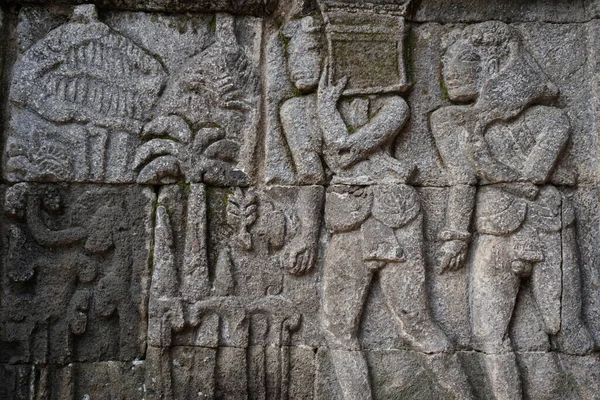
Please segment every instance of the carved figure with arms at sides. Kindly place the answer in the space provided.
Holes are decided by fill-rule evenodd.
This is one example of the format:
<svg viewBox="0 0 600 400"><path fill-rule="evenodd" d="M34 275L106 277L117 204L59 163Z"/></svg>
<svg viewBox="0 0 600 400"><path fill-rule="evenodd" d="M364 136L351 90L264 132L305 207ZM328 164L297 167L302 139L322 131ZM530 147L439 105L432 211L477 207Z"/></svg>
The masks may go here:
<svg viewBox="0 0 600 400"><path fill-rule="evenodd" d="M560 109L542 104L556 97L558 90L523 46L518 33L507 24L494 21L465 27L443 57L443 75L450 100L465 104L444 107L431 114L431 127L442 159L448 170L451 182L445 228L439 236L443 242L440 259L442 271L456 270L464 266L470 244L472 263L470 270L470 298L473 347L487 354L485 366L495 399L522 399L521 385L509 329L522 280L528 279L538 316L551 342L567 354L585 354L593 348L594 342L582 319L581 308L581 295L574 211L568 200L551 183L552 172L569 138L570 124L566 114ZM475 234L469 231L474 211Z"/></svg>
<svg viewBox="0 0 600 400"><path fill-rule="evenodd" d="M409 109L404 99L395 94L341 99L347 78L333 82L328 63L321 57L320 22L311 16L298 21L292 21L283 31L290 41L287 45L288 67L292 80L300 95L283 102L280 112L283 129L300 183L323 184L327 175L333 175L326 194L324 210L326 226L331 235L326 251L322 279L322 329L331 354L336 374L345 399L372 399L367 364L359 342L359 333L363 310L374 275L378 273L387 305L404 339L416 349L432 355L426 357L429 369L437 376L440 386L455 399L471 399L470 386L446 336L431 317L427 300L423 251L422 216L418 195L414 189L406 184L413 169L390 155L393 142L409 118ZM304 252L291 253L284 262L293 274L305 273L313 266L323 206L322 188L308 185L299 198L301 230L307 234L304 238Z"/></svg>

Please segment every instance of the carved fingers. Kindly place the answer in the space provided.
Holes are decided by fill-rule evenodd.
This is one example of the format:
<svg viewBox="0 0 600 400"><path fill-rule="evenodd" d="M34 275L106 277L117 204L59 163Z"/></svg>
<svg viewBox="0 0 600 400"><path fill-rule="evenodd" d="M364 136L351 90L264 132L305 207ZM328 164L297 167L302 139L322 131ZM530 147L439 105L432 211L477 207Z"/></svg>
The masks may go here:
<svg viewBox="0 0 600 400"><path fill-rule="evenodd" d="M283 263L290 274L298 276L303 275L311 271L314 265L316 257L316 245L306 245L302 246L292 246L292 249L284 257Z"/></svg>
<svg viewBox="0 0 600 400"><path fill-rule="evenodd" d="M324 107L335 107L347 83L348 79L347 77L342 77L336 85L333 81L330 64L327 60L322 72L317 93L319 108Z"/></svg>
<svg viewBox="0 0 600 400"><path fill-rule="evenodd" d="M455 271L463 267L466 259L467 251L467 242L460 240L451 240L444 243L440 251L440 260L441 274L450 271Z"/></svg>

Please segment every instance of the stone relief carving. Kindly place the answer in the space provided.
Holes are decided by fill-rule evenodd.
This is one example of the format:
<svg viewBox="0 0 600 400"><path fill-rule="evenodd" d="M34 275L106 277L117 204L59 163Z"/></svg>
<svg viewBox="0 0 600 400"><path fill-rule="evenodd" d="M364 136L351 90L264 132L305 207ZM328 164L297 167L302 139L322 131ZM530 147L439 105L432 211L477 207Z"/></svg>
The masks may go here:
<svg viewBox="0 0 600 400"><path fill-rule="evenodd" d="M301 314L284 292L283 277L278 254L286 242L286 237L296 235L289 221L296 217L276 208L271 197L285 195L285 188L256 194L252 189L219 190L210 199L203 184L191 184L188 188L181 186L165 186L159 194L155 230L154 267L149 306L149 345L147 360L153 367L147 371L146 385L150 394L158 398L177 398L177 388L172 387L172 368L171 345L188 346L190 350L231 346L241 351L230 352L217 350L214 354L212 366L204 364L203 368L212 368L226 383L205 388L203 393L210 396L237 398L247 392L272 398L289 398L290 351L291 337L301 324ZM229 237L228 242L207 236L206 226L213 227L211 235ZM222 371L223 367L233 362L237 368ZM212 254L208 254L207 245L213 248Z"/></svg>
<svg viewBox="0 0 600 400"><path fill-rule="evenodd" d="M20 183L6 189L4 196L3 249L3 303L1 325L2 361L13 363L33 363L41 365L68 363L83 360L126 360L142 356L145 345L145 319L142 314L146 300L145 282L149 279L145 274L150 238L145 236L146 222L144 213L151 211L153 198L143 190L88 187L65 187ZM120 220L114 221L114 215L120 216Z"/></svg>
<svg viewBox="0 0 600 400"><path fill-rule="evenodd" d="M405 338L419 350L429 353L439 353L439 357L432 358L430 367L450 394L462 398L471 398L468 381L458 361L445 355L452 347L445 335L432 319L427 304L422 240L422 217L416 191L406 184L412 169L390 155L389 145L399 133L409 116L409 107L399 95L381 95L370 98L344 98L346 107L339 109L338 104L349 80L346 75L334 81L334 59L330 58L321 71L323 52L320 42L321 23L311 16L286 25L288 68L293 84L302 94L284 102L280 110L283 129L300 182L323 183L326 168L333 176L325 200L325 223L331 235L325 254L323 266L322 313L323 334L331 351L333 363L344 399L372 398L367 368L358 338L361 316L373 275L378 273L386 301ZM317 241L304 238L305 245L289 263L294 273L302 273L312 268L313 256L312 244ZM315 227L321 225L312 221L320 216L321 197L313 196L302 197L302 204L312 201L311 214L303 217L302 222ZM348 95L365 94L384 91L376 86L346 91ZM346 110L348 117L344 120L341 110ZM457 378L457 382L447 379L448 375ZM337 32L330 24L328 32ZM393 44L393 56L399 56ZM334 13L333 17L345 17Z"/></svg>
<svg viewBox="0 0 600 400"><path fill-rule="evenodd" d="M95 6L87 5L75 8L70 21L54 30L24 53L15 69L10 95L12 106L11 125L13 129L6 146L6 178L11 181L101 181L124 182L129 181L131 157L130 147L136 143L137 135L148 111L158 99L166 74L160 62L137 45L98 20Z"/></svg>
<svg viewBox="0 0 600 400"><path fill-rule="evenodd" d="M568 116L556 107L534 104L557 97L558 90L523 46L517 31L500 22L487 22L465 28L448 48L443 61L443 73L450 100L469 104L441 108L431 115L432 131L442 157L452 177L445 229L439 233L442 244L440 261L442 270L453 271L465 265L467 252L472 252L470 301L473 347L489 355L484 361L495 398L522 398L522 393L517 365L508 331L519 290L524 290L522 282L527 278L537 311L543 323L543 331L553 339L548 345L556 346L568 354L586 354L594 348L594 341L582 318L578 252L573 205L550 181L550 175L569 137L570 127ZM470 220L474 211L475 234L470 231Z"/></svg>
<svg viewBox="0 0 600 400"><path fill-rule="evenodd" d="M578 14L570 24L512 23L465 17L462 8L441 18L437 0L346 0L239 2L105 2L101 5L28 5L16 0L0 14L0 35L8 44L0 55L5 92L0 94L4 184L0 184L0 399L175 399L457 399L597 399L600 361L597 351L600 277L596 240L600 234L596 182L582 147L595 151L594 79L596 24Z"/></svg>
<svg viewBox="0 0 600 400"><path fill-rule="evenodd" d="M170 79L156 107L155 118L144 127L142 137L148 140L137 150L134 165L139 172L137 181L142 183L155 182L174 182L179 179L195 182L203 181L215 184L243 185L248 184L251 171L253 137L257 128L260 91L256 68L236 40L235 17L225 14L217 14L215 18L215 41L203 51L189 59Z"/></svg>
<svg viewBox="0 0 600 400"><path fill-rule="evenodd" d="M68 181L170 183L183 179L196 182L204 180L214 184L248 184L252 166L258 115L260 88L255 65L236 40L235 18L227 14L216 14L213 43L190 58L173 73L169 75L159 55L152 54L98 20L95 6L86 5L75 7L71 20L55 29L24 53L17 66L11 89L13 131L8 141L6 151L6 178L11 181ZM74 153L73 148L83 149Z"/></svg>

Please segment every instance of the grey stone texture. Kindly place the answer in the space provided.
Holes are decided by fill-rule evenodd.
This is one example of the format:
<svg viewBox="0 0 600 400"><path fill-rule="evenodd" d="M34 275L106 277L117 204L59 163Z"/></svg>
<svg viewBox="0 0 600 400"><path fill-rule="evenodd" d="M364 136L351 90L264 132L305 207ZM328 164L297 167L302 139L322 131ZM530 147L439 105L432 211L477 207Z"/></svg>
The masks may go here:
<svg viewBox="0 0 600 400"><path fill-rule="evenodd" d="M599 1L293 0L167 0L38 1L0 0L0 399L234 399L496 399L600 399L600 247L599 44Z"/></svg>

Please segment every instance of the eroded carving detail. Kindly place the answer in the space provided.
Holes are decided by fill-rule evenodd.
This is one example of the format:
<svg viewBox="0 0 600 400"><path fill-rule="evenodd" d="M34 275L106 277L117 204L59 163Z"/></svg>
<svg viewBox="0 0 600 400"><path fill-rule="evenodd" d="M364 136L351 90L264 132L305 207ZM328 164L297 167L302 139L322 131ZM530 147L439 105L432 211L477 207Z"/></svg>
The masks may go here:
<svg viewBox="0 0 600 400"><path fill-rule="evenodd" d="M177 389L172 387L172 360L170 347L174 344L193 347L233 347L244 352L216 351L213 367L215 374L226 374L214 383L213 392L215 396L235 397L247 392L255 394L262 393L270 398L288 398L291 336L300 326L301 315L291 301L282 294L283 286L281 270L277 253L284 245L286 234L286 219L281 211L276 210L265 194L260 196L251 189L244 190L237 188L225 196L226 207L219 212L224 214L230 243L218 243L214 259L209 261L215 267L209 277L207 250L207 196L203 184L191 184L188 191L180 186L167 186L161 190L156 218L154 257L154 272L149 305L148 364L146 384L150 395L159 398L172 398ZM240 363L238 369L222 371L223 366L232 363ZM191 269L190 260L202 260ZM188 207L183 208L179 202L185 198ZM185 235L177 233L185 224ZM232 388L227 382L238 381ZM183 255L177 255L182 248ZM248 356L252 363L247 364Z"/></svg>
<svg viewBox="0 0 600 400"><path fill-rule="evenodd" d="M8 60L0 73L10 93L0 93L0 126L5 127L0 198L0 399L307 399L484 398L511 399L598 398L600 361L593 335L599 336L600 279L595 241L599 235L596 178L596 69L597 21L585 17L593 7L557 19L576 23L515 22L462 23L481 20L484 0L444 6L445 0L399 0L313 0L275 1L153 1L105 0L97 15L96 6L13 1L0 12L1 58ZM499 3L497 18L555 20L560 0L551 5L525 4L528 15L509 12Z"/></svg>
<svg viewBox="0 0 600 400"><path fill-rule="evenodd" d="M3 247L6 251L3 257L3 281L1 325L2 361L11 363L62 364L78 361L131 360L142 356L145 343L145 317L139 314L145 303L146 260L144 248L148 246L144 233L145 213L151 209L151 197L135 190L88 187L62 187L21 183L7 188L4 200ZM121 220L115 221L114 215L119 215Z"/></svg>
<svg viewBox="0 0 600 400"><path fill-rule="evenodd" d="M235 17L225 14L216 14L215 43L191 58L171 77L156 107L155 119L145 126L142 135L147 141L137 150L134 166L139 173L137 181L145 183L172 183L179 179L194 182L202 181L224 185L247 184L253 171L252 161L258 120L259 84L255 69L245 50L236 42Z"/></svg>

